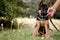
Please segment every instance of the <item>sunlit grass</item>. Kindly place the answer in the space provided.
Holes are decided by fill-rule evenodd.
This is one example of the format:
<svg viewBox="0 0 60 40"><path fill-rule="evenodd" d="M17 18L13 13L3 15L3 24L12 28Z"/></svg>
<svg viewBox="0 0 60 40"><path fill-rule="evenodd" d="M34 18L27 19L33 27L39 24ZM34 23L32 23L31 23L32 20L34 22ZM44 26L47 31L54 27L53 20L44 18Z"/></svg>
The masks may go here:
<svg viewBox="0 0 60 40"><path fill-rule="evenodd" d="M41 36L39 37L32 37L31 34L32 36L33 29L29 28L25 27L27 28L20 29L21 31L20 33L18 30L12 31L14 30L4 30L0 31L0 40L41 40ZM60 40L60 32L55 31L51 34L54 35L50 38L48 39L51 40ZM46 37L45 40L47 40Z"/></svg>
<svg viewBox="0 0 60 40"><path fill-rule="evenodd" d="M31 28L34 27L32 25L34 24L31 25L32 27L30 27L26 26L25 26L20 29L22 31L19 31L19 29L14 30L16 29L13 30L9 29L0 31L0 40L41 40L42 37L41 36L33 37L31 36L33 32L33 28ZM47 39L45 37L45 40L60 40L60 32L58 32L55 30L53 30L52 35L51 37ZM54 19L53 18L53 20L54 20ZM31 20L30 19L30 21L31 21Z"/></svg>

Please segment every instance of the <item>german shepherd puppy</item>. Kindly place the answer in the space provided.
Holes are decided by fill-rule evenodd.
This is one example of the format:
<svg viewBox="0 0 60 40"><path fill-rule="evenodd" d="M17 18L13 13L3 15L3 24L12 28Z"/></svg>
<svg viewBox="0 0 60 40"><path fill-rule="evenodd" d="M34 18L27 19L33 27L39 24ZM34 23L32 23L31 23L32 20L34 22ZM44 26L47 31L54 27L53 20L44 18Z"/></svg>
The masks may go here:
<svg viewBox="0 0 60 40"><path fill-rule="evenodd" d="M32 37L33 36L34 37L40 35L46 36L45 35L47 36L45 37L49 37L50 36L49 23L48 21L50 16L49 17L47 11L50 6L50 0L47 4L43 3L43 0L41 0L38 6L38 12L36 24L34 30Z"/></svg>

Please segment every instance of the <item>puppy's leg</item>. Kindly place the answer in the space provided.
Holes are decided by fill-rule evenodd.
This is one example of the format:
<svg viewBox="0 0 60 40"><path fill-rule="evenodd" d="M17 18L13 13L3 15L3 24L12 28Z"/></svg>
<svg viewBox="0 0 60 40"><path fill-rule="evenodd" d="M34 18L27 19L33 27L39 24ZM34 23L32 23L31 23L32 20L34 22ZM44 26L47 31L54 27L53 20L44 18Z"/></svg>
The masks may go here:
<svg viewBox="0 0 60 40"><path fill-rule="evenodd" d="M44 24L46 32L46 36L47 38L50 37L50 31L48 25L48 20L44 21Z"/></svg>
<svg viewBox="0 0 60 40"><path fill-rule="evenodd" d="M36 27L34 29L32 37L33 35L33 37L37 36L40 25L40 21L37 21L36 23Z"/></svg>

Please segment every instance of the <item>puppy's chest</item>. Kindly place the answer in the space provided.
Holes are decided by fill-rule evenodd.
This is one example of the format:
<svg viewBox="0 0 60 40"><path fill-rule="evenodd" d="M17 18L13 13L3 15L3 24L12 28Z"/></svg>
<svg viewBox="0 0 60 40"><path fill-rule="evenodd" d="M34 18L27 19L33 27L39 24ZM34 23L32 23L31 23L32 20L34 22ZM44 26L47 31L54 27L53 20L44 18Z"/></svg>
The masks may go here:
<svg viewBox="0 0 60 40"><path fill-rule="evenodd" d="M38 18L41 22L41 20L45 21L43 20L48 20L48 16L43 15L45 16L41 16L39 13L38 17L39 16Z"/></svg>

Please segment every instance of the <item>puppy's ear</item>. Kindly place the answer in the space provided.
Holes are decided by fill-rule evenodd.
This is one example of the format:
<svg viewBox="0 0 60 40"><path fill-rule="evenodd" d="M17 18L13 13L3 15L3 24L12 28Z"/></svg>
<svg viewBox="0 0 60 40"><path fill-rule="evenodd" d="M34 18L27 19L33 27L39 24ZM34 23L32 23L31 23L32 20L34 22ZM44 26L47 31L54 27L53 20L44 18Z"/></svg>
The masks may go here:
<svg viewBox="0 0 60 40"><path fill-rule="evenodd" d="M49 8L51 4L51 0L49 0L47 4L47 5Z"/></svg>
<svg viewBox="0 0 60 40"><path fill-rule="evenodd" d="M42 3L43 5L43 0L40 0L39 7Z"/></svg>
<svg viewBox="0 0 60 40"><path fill-rule="evenodd" d="M38 10L40 10L42 3L43 5L43 0L40 0L40 2L38 6Z"/></svg>

